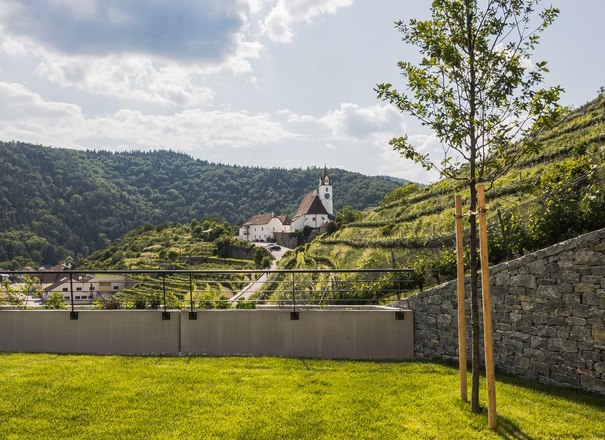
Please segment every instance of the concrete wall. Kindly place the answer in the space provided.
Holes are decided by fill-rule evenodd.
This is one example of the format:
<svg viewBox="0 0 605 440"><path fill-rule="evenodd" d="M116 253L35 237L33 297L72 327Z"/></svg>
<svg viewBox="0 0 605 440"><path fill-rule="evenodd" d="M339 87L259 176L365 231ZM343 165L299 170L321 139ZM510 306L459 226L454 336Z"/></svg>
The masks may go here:
<svg viewBox="0 0 605 440"><path fill-rule="evenodd" d="M179 312L171 312L171 319L163 321L159 311L132 311L128 310L104 311L79 311L79 320L70 320L69 311L47 310L24 310L22 311L0 311L0 352L7 352L94 353L105 354L178 354L179 340Z"/></svg>
<svg viewBox="0 0 605 440"><path fill-rule="evenodd" d="M490 280L493 316L495 366L500 370L545 383L569 386L605 394L605 228L490 268ZM414 311L415 323L415 356L421 359L457 359L457 302L456 285L454 281L420 293L404 301L402 305ZM470 359L470 293L467 279L466 305L467 317L467 358Z"/></svg>
<svg viewBox="0 0 605 440"><path fill-rule="evenodd" d="M301 311L298 321L290 319L290 312L285 310L220 310L198 311L198 320L189 320L187 311L172 311L170 320L162 321L160 311L125 310L119 311L79 311L79 320L69 320L69 311L0 311L0 352L100 353L105 354L174 354L229 355L267 355L297 357L361 359L411 359L413 355L413 315L406 310L404 320L395 320L395 311Z"/></svg>
<svg viewBox="0 0 605 440"><path fill-rule="evenodd" d="M395 311L334 311L312 310L300 311L300 320L296 321L290 320L290 311L276 310L228 310L224 311L198 311L198 319L189 321L184 313L182 320L182 351L186 353L212 355L265 355L295 357L361 359L413 359L413 317L410 311L405 312L405 320L395 320Z"/></svg>

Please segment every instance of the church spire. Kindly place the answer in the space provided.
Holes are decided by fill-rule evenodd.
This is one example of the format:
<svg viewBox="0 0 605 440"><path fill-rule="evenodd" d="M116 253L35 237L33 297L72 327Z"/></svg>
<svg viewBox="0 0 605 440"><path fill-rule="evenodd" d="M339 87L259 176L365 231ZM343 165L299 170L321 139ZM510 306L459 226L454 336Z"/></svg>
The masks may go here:
<svg viewBox="0 0 605 440"><path fill-rule="evenodd" d="M319 196L326 210L329 215L333 215L332 187L330 176L329 177L327 166L325 165L321 176L319 180L319 185L317 193Z"/></svg>
<svg viewBox="0 0 605 440"><path fill-rule="evenodd" d="M324 165L324 167L323 172L321 177L322 181L327 177L329 178L328 174L327 165Z"/></svg>
<svg viewBox="0 0 605 440"><path fill-rule="evenodd" d="M324 168L321 176L319 180L320 184L320 186L323 185L330 185L330 180L331 180L328 174L328 170L326 165L324 165Z"/></svg>

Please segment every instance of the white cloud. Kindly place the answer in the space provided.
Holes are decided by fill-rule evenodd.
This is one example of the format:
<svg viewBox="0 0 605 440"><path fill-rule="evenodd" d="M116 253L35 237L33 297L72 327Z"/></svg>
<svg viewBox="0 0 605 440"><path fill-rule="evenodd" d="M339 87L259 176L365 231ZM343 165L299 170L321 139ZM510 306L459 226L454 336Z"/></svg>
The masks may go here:
<svg viewBox="0 0 605 440"><path fill-rule="evenodd" d="M250 148L302 137L272 118L271 114L261 113L206 111L199 109L189 109L170 115L147 115L138 111L125 109L103 116L87 117L78 106L62 102L46 101L36 94L18 84L0 82L0 99L4 104L0 109L0 136L6 140L11 139L69 147L83 146L96 148L105 147L109 148L140 149L168 147L199 155L209 148Z"/></svg>
<svg viewBox="0 0 605 440"><path fill-rule="evenodd" d="M0 25L0 52L4 53L10 57L14 57L27 54L28 49L20 39L12 37L6 34Z"/></svg>
<svg viewBox="0 0 605 440"><path fill-rule="evenodd" d="M381 150L380 155L382 159L382 164L379 168L379 174L389 175L423 183L428 183L436 181L440 178L438 171L435 170L427 171L418 164L411 160L403 158L398 152L394 151L390 145L385 144L381 146ZM420 153L429 155L433 161L439 163L443 158L443 148L437 137L433 134L418 134L409 136L409 140L417 149Z"/></svg>
<svg viewBox="0 0 605 440"><path fill-rule="evenodd" d="M0 51L12 57L28 55L40 60L34 74L63 88L71 88L95 95L112 97L122 100L149 102L183 107L206 106L214 99L214 92L206 83L208 75L217 74L222 71L229 71L235 73L248 73L252 70L250 59L259 57L263 46L259 43L240 41L238 50L230 57L218 63L195 64L191 65L149 57L144 55L119 54L106 56L66 55L51 51L26 41L4 36L0 41Z"/></svg>
<svg viewBox="0 0 605 440"><path fill-rule="evenodd" d="M314 18L321 15L329 14L333 14L339 9L350 6L353 0L279 0L266 17L263 24L264 31L272 41L280 43L288 43L292 41L295 24L299 22L310 22Z"/></svg>
<svg viewBox="0 0 605 440"><path fill-rule="evenodd" d="M251 14L256 14L262 11L265 6L274 2L274 0L247 0L248 7L250 11Z"/></svg>
<svg viewBox="0 0 605 440"><path fill-rule="evenodd" d="M379 104L373 106L363 107L350 103L342 103L339 109L330 112L322 117L320 122L330 129L334 138L344 140L363 140L381 144L387 142L392 137L401 135L405 129L405 120L402 114L391 106Z"/></svg>
<svg viewBox="0 0 605 440"><path fill-rule="evenodd" d="M67 145L72 146L71 133L86 129L86 121L79 107L72 104L61 102L48 102L19 84L0 82L0 100L4 103L0 108L0 134L5 139L22 140L37 143L48 143L49 139L55 140L59 142L70 141ZM75 127L74 124L82 124Z"/></svg>
<svg viewBox="0 0 605 440"><path fill-rule="evenodd" d="M87 57L66 57L54 54L42 53L42 59L37 70L38 75L62 87L70 87L96 95L114 96L120 99L145 101L176 105L185 107L205 105L212 101L214 94L210 88L197 84L192 80L196 70L184 68L176 64L167 64L159 67L149 58L138 56L111 56L103 58Z"/></svg>

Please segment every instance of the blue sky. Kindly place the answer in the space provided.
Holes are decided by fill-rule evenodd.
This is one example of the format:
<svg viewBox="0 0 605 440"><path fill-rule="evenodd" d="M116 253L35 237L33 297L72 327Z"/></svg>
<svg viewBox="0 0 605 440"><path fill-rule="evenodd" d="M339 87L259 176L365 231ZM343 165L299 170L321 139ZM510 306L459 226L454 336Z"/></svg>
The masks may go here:
<svg viewBox="0 0 605 440"><path fill-rule="evenodd" d="M406 133L420 148L431 154L441 149L431 133L411 118L378 101L372 89L379 82L399 83L395 62L413 56L413 49L404 46L393 26L395 19L423 18L429 14L429 0L188 0L36 0L24 1L0 0L0 139L26 141L59 147L121 150L169 148L215 162L284 167L336 166L368 174L387 174L424 182L437 178L389 150L388 139ZM561 103L577 106L595 97L597 89L605 83L605 52L600 34L605 8L603 0L556 1L562 13L556 23L545 33L536 58L549 60L549 84L561 84L566 90Z"/></svg>

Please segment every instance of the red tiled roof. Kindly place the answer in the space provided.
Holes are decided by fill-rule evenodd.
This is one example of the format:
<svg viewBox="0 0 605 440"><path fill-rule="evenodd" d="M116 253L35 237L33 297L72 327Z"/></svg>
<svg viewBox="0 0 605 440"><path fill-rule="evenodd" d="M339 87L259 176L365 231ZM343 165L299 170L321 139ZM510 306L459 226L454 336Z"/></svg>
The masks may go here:
<svg viewBox="0 0 605 440"><path fill-rule="evenodd" d="M287 225L291 224L291 219L286 215L277 216L272 213L267 213L261 214L251 216L242 226L260 225L264 225L269 223L273 218L277 218L282 224Z"/></svg>
<svg viewBox="0 0 605 440"><path fill-rule="evenodd" d="M293 222L292 221L287 215L280 215L282 216L278 216L283 225L289 225Z"/></svg>
<svg viewBox="0 0 605 440"><path fill-rule="evenodd" d="M262 225L267 224L273 219L274 215L272 213L268 213L266 214L260 214L251 216L243 225Z"/></svg>

